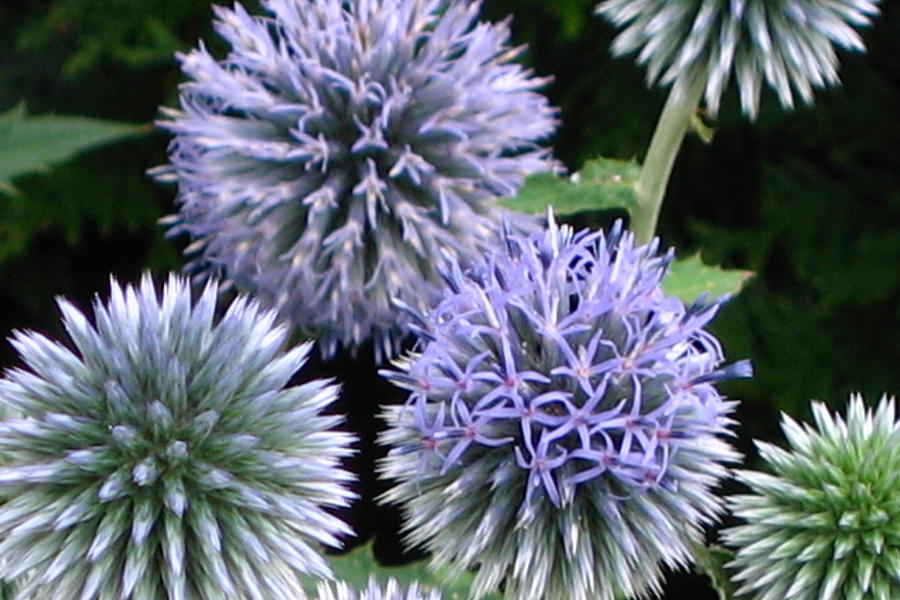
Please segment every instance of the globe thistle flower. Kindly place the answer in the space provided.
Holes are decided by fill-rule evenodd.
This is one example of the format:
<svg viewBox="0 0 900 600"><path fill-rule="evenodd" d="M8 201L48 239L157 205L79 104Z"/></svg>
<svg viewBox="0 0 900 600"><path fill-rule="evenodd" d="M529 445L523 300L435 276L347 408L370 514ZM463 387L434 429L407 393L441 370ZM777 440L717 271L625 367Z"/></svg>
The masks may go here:
<svg viewBox="0 0 900 600"><path fill-rule="evenodd" d="M727 499L733 513L747 523L723 531L724 540L737 550L732 566L738 571L732 580L742 585L737 591L759 600L813 600L835 598L850 600L887 600L900 597L900 499L897 494L897 474L900 469L900 425L895 418L895 401L884 396L874 412L865 408L861 395L851 395L845 418L831 414L823 403L812 402L815 429L783 415L782 426L790 448L785 449L757 440L758 451L773 473L740 470L736 476L753 492Z"/></svg>
<svg viewBox="0 0 900 600"><path fill-rule="evenodd" d="M659 285L672 255L657 256L657 242L637 248L619 222L608 234L557 226L551 216L547 230L526 236L507 232L504 249L468 269L449 254L444 272L449 288L440 303L426 315L417 315L418 351L395 362L399 369L382 373L411 394L404 406L385 409L389 426L380 439L392 447L381 466L384 475L397 481L382 500L404 504L407 542L431 550L433 567L446 566L453 572L477 568L472 594L479 598L505 582L505 597L526 600L548 599L605 600L660 591L661 565L682 566L690 559L688 544L701 539L701 526L715 521L722 504L710 489L727 473L722 464L739 457L719 435L726 433L733 402L723 401L714 384L728 377L750 375L746 362L723 368L720 343L703 328L714 316L719 304L700 301L689 306L663 293Z"/></svg>
<svg viewBox="0 0 900 600"><path fill-rule="evenodd" d="M838 83L838 61L834 44L850 50L865 51L864 45L855 28L869 24L871 16L878 14L879 0L603 0L595 10L623 30L614 41L613 50L617 55L639 50L638 62L647 66L649 83L682 85L697 78L705 80L705 99L708 111L713 114L717 112L721 96L733 70L739 87L743 111L753 118L757 115L762 79L775 90L783 107L793 107L795 95L808 104L813 99L813 89Z"/></svg>
<svg viewBox="0 0 900 600"><path fill-rule="evenodd" d="M337 582L333 584L322 582L317 585L317 600L441 600L441 594L435 590L420 590L418 582L414 582L404 589L398 583L395 579L390 578L383 589L379 586L373 576L368 582L366 589L359 592L352 588L345 582Z"/></svg>
<svg viewBox="0 0 900 600"><path fill-rule="evenodd" d="M274 325L275 314L240 296L215 324L216 285L208 285L193 305L187 282L170 276L159 299L149 276L136 288L112 282L109 302L94 301L94 325L68 301L58 301L74 350L34 332L17 332L11 340L28 369L11 369L0 381L0 402L23 417L0 421L0 558L0 580L16 582L16 598L32 600L61 599L295 599L303 593L295 572L330 577L330 570L317 545L339 546L338 535L351 533L349 527L326 511L326 507L345 506L352 495L343 484L352 477L338 466L354 437L332 429L342 417L320 415L320 411L335 399L338 388L322 380L285 388L310 351L309 343L284 351L286 328Z"/></svg>
<svg viewBox="0 0 900 600"><path fill-rule="evenodd" d="M480 2L432 0L266 0L270 17L251 16L237 3L234 9L216 8L216 30L232 48L226 59L215 60L203 45L179 58L189 81L181 86L181 110L163 110L168 119L159 125L175 134L170 146L171 165L154 171L161 180L178 180L180 211L166 221L171 235L188 233L195 241L188 251L198 256L187 268L218 273L280 312L304 334L316 336L326 357L341 345L354 350L369 339L374 340L376 358L394 353L406 332L390 302L396 296L423 310L439 296L439 277L432 262L442 249L473 258L497 241L501 212L494 199L514 193L527 173L551 169L554 164L536 143L555 129L555 112L535 89L546 83L511 61L521 50L508 47L509 24L475 23Z"/></svg>

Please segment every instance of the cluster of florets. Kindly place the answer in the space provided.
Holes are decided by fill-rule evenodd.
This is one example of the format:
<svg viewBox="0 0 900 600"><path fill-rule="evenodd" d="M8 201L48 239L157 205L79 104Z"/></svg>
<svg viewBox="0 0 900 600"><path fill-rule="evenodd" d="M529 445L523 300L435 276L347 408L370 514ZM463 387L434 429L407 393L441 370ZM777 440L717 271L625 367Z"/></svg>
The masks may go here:
<svg viewBox="0 0 900 600"><path fill-rule="evenodd" d="M318 585L317 589L318 593L317 600L441 600L440 592L432 589L428 590L421 588L417 582L413 582L407 587L401 587L395 579L391 578L383 588L377 584L375 578L371 576L365 589L357 591L345 582L327 583L323 582Z"/></svg>
<svg viewBox="0 0 900 600"><path fill-rule="evenodd" d="M737 471L737 479L747 485L753 493L731 497L728 502L734 514L747 522L723 532L724 540L738 551L732 565L737 571L733 579L741 586L736 592L761 600L777 599L814 600L831 598L886 600L900 597L900 499L897 492L897 476L900 471L900 423L895 419L895 401L884 396L874 412L865 408L861 395L851 396L845 419L831 414L823 403L811 403L816 428L783 416L782 426L790 448L786 450L757 440L758 451L773 472Z"/></svg>
<svg viewBox="0 0 900 600"><path fill-rule="evenodd" d="M346 505L353 496L344 484L352 478L338 463L351 452L352 435L334 429L342 417L319 415L337 396L337 387L322 380L285 388L308 355L310 344L285 350L286 328L274 325L275 314L240 296L215 323L216 287L210 284L193 305L189 285L180 278L170 278L159 299L148 276L137 289L112 283L109 303L94 302L94 325L70 303L60 300L64 326L74 346L73 350L36 333L17 332L12 341L28 369L11 369L0 382L0 403L10 410L0 429L0 580L15 583L16 599L41 600L76 598L83 600L184 598L292 600L302 596L298 573L327 577L332 573L318 545L339 546L338 536L352 534L349 527L326 510Z"/></svg>
<svg viewBox="0 0 900 600"><path fill-rule="evenodd" d="M398 481L384 499L405 504L407 539L432 551L434 563L457 571L477 567L473 591L479 597L505 583L506 597L522 599L611 599L659 590L660 564L679 566L689 559L688 542L700 539L700 525L713 521L722 505L710 489L727 473L722 464L738 457L718 435L725 433L733 403L724 401L713 385L720 379L750 374L746 362L718 370L723 358L719 342L703 328L714 316L719 304L700 301L689 306L663 293L660 283L672 254L657 256L657 244L634 248L633 237L617 224L608 234L556 226L551 217L547 230L529 236L506 233L504 248L478 264L464 265L448 254L444 274L449 289L440 303L425 316L410 310L420 339L416 353L396 362L400 370L383 373L411 393L405 406L386 409L389 428L381 439L392 448L382 467L385 475Z"/></svg>
<svg viewBox="0 0 900 600"><path fill-rule="evenodd" d="M180 57L183 71L191 80L181 86L181 110L167 110L161 126L175 134L170 147L171 165L155 170L158 178L178 181L179 212L167 220L170 234L188 233L195 241L188 251L196 255L188 269L221 275L268 306L274 306L305 335L315 336L328 357L341 345L353 349L374 339L376 358L393 353L407 332L390 302L396 296L423 310L440 295L434 257L447 249L468 260L495 244L502 213L494 199L515 193L526 174L554 168L547 151L535 145L555 129L555 111L535 89L545 83L511 61L520 51L508 46L509 26L475 22L480 3L430 0L264 0L271 17L250 16L238 3L234 9L217 8L216 30L232 47L227 57L216 61L203 46Z"/></svg>
<svg viewBox="0 0 900 600"><path fill-rule="evenodd" d="M862 52L865 47L855 28L869 24L870 17L878 13L878 0L605 0L597 6L597 11L623 30L614 41L613 48L617 55L639 50L638 62L648 66L648 82L680 85L689 80L704 78L707 109L715 115L723 92L733 71L739 86L743 111L753 117L757 114L763 78L777 92L780 102L787 107L793 106L795 92L806 104L812 101L814 88L838 83L838 59L833 45Z"/></svg>

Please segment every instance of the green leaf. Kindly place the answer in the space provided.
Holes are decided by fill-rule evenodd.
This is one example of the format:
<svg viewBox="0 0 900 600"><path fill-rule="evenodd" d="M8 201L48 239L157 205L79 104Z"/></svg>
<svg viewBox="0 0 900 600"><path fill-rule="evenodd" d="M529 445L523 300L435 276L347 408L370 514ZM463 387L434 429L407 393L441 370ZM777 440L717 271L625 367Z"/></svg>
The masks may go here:
<svg viewBox="0 0 900 600"><path fill-rule="evenodd" d="M16 193L12 181L18 175L47 169L51 164L63 162L83 150L128 137L151 132L151 126L122 123L85 117L49 115L28 116L24 104L20 103L5 113L0 113L0 190Z"/></svg>
<svg viewBox="0 0 900 600"><path fill-rule="evenodd" d="M736 295L754 274L752 271L740 270L724 270L718 267L705 265L701 260L698 253L688 258L674 261L662 282L663 289L668 294L674 295L687 303L693 302L703 293L707 293L712 300L723 295Z"/></svg>
<svg viewBox="0 0 900 600"><path fill-rule="evenodd" d="M427 566L427 561L419 561L404 565L387 567L379 565L373 554L371 541L345 554L329 557L336 579L345 581L357 589L364 587L371 575L375 576L379 584L383 585L389 578L393 578L404 586L416 581L421 585L440 590L443 600L464 600L469 597L469 590L474 576L468 573L452 580L446 573L431 571ZM318 579L303 577L303 584L308 593L314 593ZM501 600L501 595L496 593L485 596L485 600Z"/></svg>
<svg viewBox="0 0 900 600"><path fill-rule="evenodd" d="M640 165L633 161L625 161L603 158L597 158L587 162L581 170L570 177L563 178L549 173L540 173L529 176L517 195L500 201L503 206L521 212L535 214L545 214L548 206L552 206L556 215L568 215L580 212L589 212L613 209L623 209L629 212L637 203L635 186L640 170Z"/></svg>
<svg viewBox="0 0 900 600"><path fill-rule="evenodd" d="M717 592L720 600L732 600L735 596L734 590L727 572L724 566L734 558L733 552L723 546L715 545L692 544L692 551L696 561L696 569L709 577L712 586Z"/></svg>

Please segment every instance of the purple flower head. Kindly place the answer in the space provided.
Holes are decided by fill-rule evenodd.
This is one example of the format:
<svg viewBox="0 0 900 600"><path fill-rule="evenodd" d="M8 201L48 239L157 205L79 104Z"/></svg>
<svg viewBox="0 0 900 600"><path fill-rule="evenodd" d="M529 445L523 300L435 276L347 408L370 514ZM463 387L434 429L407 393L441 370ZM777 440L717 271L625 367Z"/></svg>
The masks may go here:
<svg viewBox="0 0 900 600"><path fill-rule="evenodd" d="M383 498L405 504L407 541L431 549L434 563L460 570L477 566L474 594L481 597L505 581L506 597L526 599L611 599L659 590L661 565L678 566L689 560L688 543L701 538L701 525L714 521L722 505L711 489L738 455L718 436L726 433L733 402L724 401L714 386L718 380L750 374L749 362L739 362L721 369L722 351L717 339L704 329L720 305L702 300L688 306L664 293L659 285L673 254L657 255L657 243L637 248L618 222L608 234L555 225L551 213L547 230L526 236L506 232L504 249L469 267L448 255L443 273L449 288L440 303L415 324L421 332L417 352L395 362L400 370L382 373L411 394L405 406L387 408L388 428L381 440L392 447L382 466L384 474L398 482Z"/></svg>
<svg viewBox="0 0 900 600"><path fill-rule="evenodd" d="M167 119L159 125L175 134L169 149L171 164L153 171L160 180L178 181L179 212L165 220L171 235L187 233L195 240L188 252L196 257L187 267L201 273L221 273L238 288L277 308L302 334L316 336L326 357L342 345L352 350L374 339L376 358L394 353L406 330L390 299L398 297L421 311L440 296L440 280L433 259L446 249L466 262L496 242L502 212L493 200L515 192L526 174L555 168L546 151L535 143L554 132L556 111L534 90L546 83L512 61L521 49L508 47L509 24L476 23L480 2L432 0L264 0L271 17L251 16L239 3L232 9L216 7L216 31L232 48L223 60L214 59L203 45L179 58L189 81L181 86L181 110L163 109ZM520 217L522 227L533 222Z"/></svg>

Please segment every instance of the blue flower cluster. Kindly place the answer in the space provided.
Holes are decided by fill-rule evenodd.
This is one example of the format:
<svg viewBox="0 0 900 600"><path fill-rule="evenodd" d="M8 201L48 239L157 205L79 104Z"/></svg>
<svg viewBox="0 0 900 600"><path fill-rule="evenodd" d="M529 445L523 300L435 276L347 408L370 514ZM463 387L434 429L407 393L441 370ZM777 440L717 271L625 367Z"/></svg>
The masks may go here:
<svg viewBox="0 0 900 600"><path fill-rule="evenodd" d="M723 358L719 342L703 328L717 312L718 304L701 301L688 306L663 292L660 284L672 255L658 256L656 244L634 248L632 236L617 224L608 234L556 225L551 215L547 230L526 236L507 231L503 249L468 267L447 254L444 275L448 288L441 302L425 315L404 307L417 320L418 352L396 362L400 369L383 373L411 394L405 406L387 409L389 428L382 440L393 447L383 466L384 474L399 482L384 498L406 504L408 540L433 550L435 561L460 569L477 565L476 594L493 590L506 575L509 598L613 598L616 593L638 594L658 584L660 559L671 566L687 559L687 541L698 537L700 524L712 521L722 506L710 489L726 472L721 465L738 457L718 436L726 432L733 403L724 401L714 386L720 379L751 374L746 361L720 368ZM607 580L608 573L622 575L613 583ZM618 548L613 554L604 547L611 542Z"/></svg>
<svg viewBox="0 0 900 600"><path fill-rule="evenodd" d="M161 126L175 134L170 147L171 164L154 170L159 179L177 181L180 211L166 220L171 235L186 233L193 237L191 270L221 275L276 309L303 334L317 337L324 355L332 356L341 345L352 350L374 339L376 359L394 353L406 332L390 302L396 296L423 310L441 294L433 257L447 249L468 260L494 245L503 211L492 201L514 193L528 173L553 169L555 164L537 142L554 132L556 112L535 89L546 83L512 61L521 50L508 47L508 24L476 23L480 3L433 0L269 0L263 3L272 17L252 16L239 3L232 9L217 7L216 30L232 48L223 60L214 59L203 45L179 58L189 81L181 86L181 110L166 110ZM532 222L520 216L523 227Z"/></svg>
<svg viewBox="0 0 900 600"><path fill-rule="evenodd" d="M351 475L340 466L356 437L337 429L342 417L323 413L339 392L328 380L289 385L312 345L286 347L293 332L315 337L325 358L373 342L375 362L396 354L408 333L418 337L414 350L380 373L410 393L405 405L386 407L382 474L394 482L381 500L404 505L407 542L430 550L433 564L457 573L474 569L473 597L498 590L514 600L612 600L660 592L663 568L683 567L724 506L713 490L739 456L726 441L734 405L717 390L719 381L752 374L747 360L725 366L722 345L706 328L722 303L703 297L687 306L661 286L674 253L659 253L658 241L640 247L618 221L608 232L584 230L507 212L495 200L515 193L527 174L557 168L542 142L556 127L556 112L536 90L546 82L514 63L507 24L478 23L475 0L262 0L270 16L252 16L240 4L216 10L216 30L231 50L215 59L203 45L178 57L189 81L181 86L179 110L166 110L161 126L173 134L169 164L153 170L158 179L178 182L178 212L164 220L171 235L190 235L190 269L209 282L194 300L188 281L171 275L160 294L148 275L136 286L111 285L110 300L94 302L93 323L70 303L59 302L72 349L34 332L18 332L12 341L26 366L0 377L0 585L10 584L19 599L284 599L305 596L300 576L332 577L319 545L335 547L353 530L330 512L352 501ZM597 9L624 28L618 50L640 49L653 80L680 81L683 73L708 75L707 102L714 111L734 61L746 110L755 112L763 74L786 103L837 76L832 45L860 46L854 29L876 11L877 0L777 1L605 0ZM370 580L366 588L321 583L320 600L439 600L437 590ZM812 24L801 45L778 38L787 17ZM243 293L216 319L219 278ZM657 37L671 16L681 29ZM729 536L739 542L756 529L735 529ZM764 61L751 50L781 49Z"/></svg>

